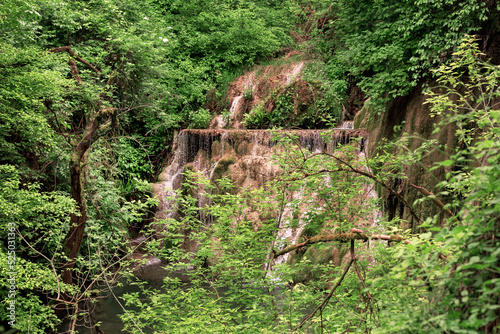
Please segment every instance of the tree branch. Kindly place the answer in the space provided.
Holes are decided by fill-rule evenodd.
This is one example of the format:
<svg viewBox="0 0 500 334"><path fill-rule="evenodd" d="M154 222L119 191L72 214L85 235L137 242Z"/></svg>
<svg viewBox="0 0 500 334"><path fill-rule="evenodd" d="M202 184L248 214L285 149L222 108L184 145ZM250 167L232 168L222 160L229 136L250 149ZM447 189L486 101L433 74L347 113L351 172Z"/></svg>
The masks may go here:
<svg viewBox="0 0 500 334"><path fill-rule="evenodd" d="M54 53L63 52L67 52L72 56L82 63L86 65L88 67L93 71L99 74L101 74L101 71L100 71L92 65L79 56L72 50L70 46L64 46L62 47L57 47L53 49L49 50L49 52Z"/></svg>
<svg viewBox="0 0 500 334"><path fill-rule="evenodd" d="M400 235L395 235L367 234L358 229L352 229L350 233L341 233L326 235L321 235L313 237L309 239L302 243L291 245L280 251L272 250L275 258L282 255L286 254L292 251L304 246L322 242L334 242L332 241L346 242L354 240L362 240L367 241L371 239L377 239L395 242L403 242L408 243L410 242Z"/></svg>
<svg viewBox="0 0 500 334"><path fill-rule="evenodd" d="M385 188L391 193L398 197L402 202L409 210L412 215L417 221L420 225L421 221L415 212L412 207L401 194L385 184L385 183L381 181L374 175L370 173L361 170L354 167L345 161L334 155L324 152L322 153L332 158L348 167L352 171L356 173L367 177L373 180Z"/></svg>
<svg viewBox="0 0 500 334"><path fill-rule="evenodd" d="M292 171L299 171L303 173L303 178L316 175L323 173L335 172L344 171L349 171L366 177L372 179L375 183L379 184L397 197L410 212L410 213L417 221L420 225L422 223L420 219L412 207L401 194L388 185L381 181L373 174L354 167L354 166L334 155L326 152L322 152L320 153L316 153L309 156L298 166ZM301 169L305 162L307 160L320 155L325 155L332 158L341 164L347 167L347 168L340 166L336 170L326 169L322 169L318 171L310 173L302 170ZM297 180L299 178L292 178L291 181Z"/></svg>
<svg viewBox="0 0 500 334"><path fill-rule="evenodd" d="M68 62L72 74L77 83L77 85L80 85L82 81L81 76L80 78L79 73L75 62L74 59L70 58Z"/></svg>
<svg viewBox="0 0 500 334"><path fill-rule="evenodd" d="M342 275L336 284L331 291L323 301L311 314L306 317L296 329L296 330L302 328L304 324L314 316L318 310L322 309L328 302L329 300L333 295L337 287L340 285L351 266L354 261L354 257L351 257L351 258L347 266Z"/></svg>
<svg viewBox="0 0 500 334"><path fill-rule="evenodd" d="M436 197L433 193L422 187L414 185L415 184L409 184L416 189L422 194L427 197L430 197L433 202L447 214L451 217L455 216L454 215L450 210L445 208L445 204Z"/></svg>

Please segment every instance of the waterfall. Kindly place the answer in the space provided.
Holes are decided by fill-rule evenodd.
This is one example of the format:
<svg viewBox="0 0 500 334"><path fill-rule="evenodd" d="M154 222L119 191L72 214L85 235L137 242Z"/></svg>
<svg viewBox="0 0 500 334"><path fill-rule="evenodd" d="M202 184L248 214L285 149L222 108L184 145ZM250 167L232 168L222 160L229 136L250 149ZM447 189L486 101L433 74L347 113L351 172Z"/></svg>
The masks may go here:
<svg viewBox="0 0 500 334"><path fill-rule="evenodd" d="M255 80L255 72L250 72L243 76L242 75L242 80L241 87L233 98L227 116L220 115L216 115L215 122L211 123L213 128L222 129L229 126L236 128L240 128L239 123L243 115L239 112L243 112L241 109L241 103L242 99L247 98L246 95L252 96L257 87Z"/></svg>
<svg viewBox="0 0 500 334"><path fill-rule="evenodd" d="M293 65L290 72L286 75L285 80L285 84L286 86L290 85L294 81L297 76L302 70L304 66L304 62L300 62L298 63Z"/></svg>
<svg viewBox="0 0 500 334"><path fill-rule="evenodd" d="M155 219L158 221L167 218L173 218L172 200L171 199L175 194L174 190L179 189L180 187L182 175L181 174L184 166L183 159L183 149L175 149L172 161L159 177L159 182L153 184L154 195L158 198L159 202L157 210L155 214Z"/></svg>
<svg viewBox="0 0 500 334"><path fill-rule="evenodd" d="M340 126L339 125L338 129L354 129L354 122L352 121L346 121L342 122Z"/></svg>
<svg viewBox="0 0 500 334"><path fill-rule="evenodd" d="M284 209L284 211L281 217L279 226L274 247L282 245L279 244L293 244L297 243L306 223L304 222L302 218L299 218L299 222L297 228L291 228L290 225L292 221L293 217L292 207L288 202ZM278 258L273 260L274 265L279 265L287 263L290 253L288 253ZM298 193L293 196L295 199L300 200L303 198L303 188Z"/></svg>
<svg viewBox="0 0 500 334"><path fill-rule="evenodd" d="M243 120L243 115L245 111L243 107L243 101L248 100L252 101L253 106L257 105L262 102L262 96L258 94L259 83L260 81L256 79L256 73L253 71L241 76L228 88L228 98L230 102L229 110L221 115L217 115L210 124L210 128L218 129L231 128L239 129L244 127L239 123ZM284 87L288 86L294 83L306 65L302 60L300 62L288 64L276 78L273 82ZM266 83L264 82L263 86L265 87Z"/></svg>
<svg viewBox="0 0 500 334"><path fill-rule="evenodd" d="M333 153L338 145L348 144L355 139L359 139L359 149L361 153L364 149L366 133L360 130L340 128L331 130L287 130L277 131L265 130L215 129L201 130L187 129L180 132L174 145L174 154L170 164L160 176L159 181L153 186L155 195L160 201L156 215L157 220L168 218L177 218L173 202L175 191L181 187L183 170L187 164L191 164L193 169L200 172L210 180L214 180L217 167L221 164L231 161L227 170L239 168L235 183L237 187L260 188L273 179L280 172L278 167L271 163L274 150L280 140L289 139L302 148L317 153L325 152ZM292 220L292 208L288 204L282 213L275 244L280 246L297 242L306 224L299 218L299 224L292 228L289 224ZM204 191L200 185L198 191L198 206L203 207L211 204L203 195ZM211 223L211 217L206 216L200 209L200 218L206 225ZM286 263L290 255L286 255L275 261L271 265ZM301 191L291 194L292 199L300 201L303 195ZM246 170L239 167L245 165Z"/></svg>

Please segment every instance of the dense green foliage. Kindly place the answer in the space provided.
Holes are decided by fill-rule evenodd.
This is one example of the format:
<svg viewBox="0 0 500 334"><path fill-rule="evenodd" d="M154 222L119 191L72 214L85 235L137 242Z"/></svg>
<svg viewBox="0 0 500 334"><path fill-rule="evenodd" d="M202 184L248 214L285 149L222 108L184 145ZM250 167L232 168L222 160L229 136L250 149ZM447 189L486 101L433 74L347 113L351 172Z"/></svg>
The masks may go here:
<svg viewBox="0 0 500 334"><path fill-rule="evenodd" d="M480 53L473 39L469 39L454 54L456 61L448 66L442 66L436 71L439 77L438 81L447 87L444 95L434 93L430 101L436 114L445 115L444 122L452 122L458 125L456 133L465 149L459 149L447 160L440 164L457 166L440 185L445 190L443 195L453 194L451 206L458 210L456 221L451 220L449 227L441 230L435 238L439 245L444 245L443 250L458 251L448 265L451 271L444 271L442 286L448 293L440 299L439 307L433 310L433 318L429 319L430 325L435 328L444 327L445 331L474 330L478 329L487 332L494 332L500 330L498 321L500 312L496 299L500 290L498 261L500 253L500 245L497 236L500 231L499 216L499 169L500 111L498 107L500 95L500 68L477 60Z"/></svg>
<svg viewBox="0 0 500 334"><path fill-rule="evenodd" d="M182 219L176 220L170 219L164 222L168 247L158 252L168 264L165 269L173 273L181 272L190 279L188 283L181 281L177 275L167 278L162 291L147 291L147 302L143 301L140 294L130 294L124 297L128 306L140 307L141 311L137 312L131 307L128 312L133 316L122 315L129 331L150 328L156 333L228 332L233 333L283 333L295 330L314 303L322 297L331 278L340 271L335 267L342 260L334 257L328 244L321 244L306 251L293 267L282 264L273 264L268 247L278 250L286 246L287 241L277 238L279 228L291 228L306 224L305 237L316 235L320 231L348 232L359 219L372 212L374 204L370 198L359 199L364 193L365 180L343 172L334 159L323 155L311 155L309 151L300 149L293 144L297 138L290 137L283 145L283 152L275 157L284 171L283 179L268 185L265 189L245 189L239 192L228 178L220 178L211 183L202 175L187 170L175 209L183 210ZM315 320L305 332L318 330L324 325L329 329L332 324L341 328L343 324L332 320L338 317L345 317L343 307L324 311L324 324ZM359 168L360 161L356 161L357 144L342 149L343 157ZM210 203L210 207L200 208L196 206L199 196L198 189L200 182ZM360 292L351 276L348 287L339 292L339 298L349 294L352 288ZM182 244L198 244L196 254L181 248ZM328 173L304 177L304 174L327 168ZM346 204L354 201L360 205L344 211ZM353 297L345 304L355 307L357 297ZM366 259L359 262L363 269L369 264ZM376 249L361 252L376 255ZM256 214L259 218L258 222L251 218ZM284 221L277 225L276 217Z"/></svg>
<svg viewBox="0 0 500 334"><path fill-rule="evenodd" d="M374 202L361 200L367 181L351 173L372 169L371 179L388 186L395 176L403 179L407 165L419 162L421 152L435 143L425 141L420 151L375 157L369 161L358 162L350 145L332 154L313 155L284 142L284 154L275 158L286 175L264 189L239 189L223 178L212 184L200 176L186 174L179 200L179 218L163 222L168 228L163 236L155 235L148 248L163 258L171 271L187 270L190 284L168 277L164 291L145 290L146 295L129 295L123 300L138 307L124 315L124 323L132 333L148 327L159 333L182 332L341 332L347 330L383 333L498 332L499 186L499 68L479 61L480 52L472 40L459 47L465 34L497 32L500 5L494 1L468 0L251 1L177 0L128 1L116 0L49 0L31 1L3 0L0 4L0 292L0 332L7 327L12 256L9 241L16 239L16 328L22 332L49 333L68 315L76 318L65 330L88 318L94 299L112 286L120 274L132 272L125 259L131 254L129 239L147 225L153 215L150 182L154 181L170 156L176 131L186 128L206 128L217 112L228 118L228 85L248 69L293 50L307 63L299 81L273 91L244 118L248 128L334 126L341 118L352 118L367 94L375 103L407 94L431 76L444 86L429 93L439 128L454 123L460 147L450 158L437 164L450 172L439 186L454 216L442 221L430 216L420 228L424 233L407 237L412 242L388 248L381 242L356 248L357 259L343 280L339 278L349 259L346 246L321 243L301 249L291 263L270 268L271 247L277 251L286 247L275 240L284 211L291 212L290 227L304 226L303 240L319 235L347 232L373 210ZM72 259L69 233L82 216L84 231ZM336 283L340 284L328 306L309 321L303 322ZM194 191L197 183L204 183L211 206L199 209ZM401 222L381 220L378 229L397 232ZM247 88L242 97L248 101L256 92ZM189 241L198 248L196 254L186 251ZM69 285L64 280L65 268L71 268ZM404 140L385 148L391 154Z"/></svg>
<svg viewBox="0 0 500 334"><path fill-rule="evenodd" d="M16 221L16 268L20 268L17 284L17 329L45 333L59 322L53 310L60 303L66 303L70 308L98 293L97 283L102 282L104 268L126 255L128 234L141 227L150 205L147 182L162 168L176 127L205 127L212 116L205 106L207 93L219 87L235 70L276 52L290 41L285 32L291 25L291 11L284 4L214 3L208 6L187 3L169 4L115 1L5 1L0 4L0 153L2 191L1 228L6 233L9 222ZM67 290L60 279L61 268L67 260L70 217L86 215L83 245L75 261L72 281L82 289ZM2 264L7 264L7 238L2 243ZM83 152L83 164L74 169L75 154ZM87 152L80 144L92 130ZM277 16L288 18L276 26L272 18ZM82 173L80 178L70 177L70 170ZM2 289L2 299L7 306L7 289ZM74 189L78 182L84 187L82 194ZM2 308L2 319L7 321L6 310ZM6 275L1 287L8 287ZM24 276L24 270L31 271L31 276ZM37 316L28 316L31 309Z"/></svg>
<svg viewBox="0 0 500 334"><path fill-rule="evenodd" d="M418 0L400 1L365 1L339 0L325 3L320 1L314 3L314 16L321 24L316 31L311 31L311 46L317 50L320 55L330 79L340 90L340 98L346 93L351 94L352 85L358 85L382 109L384 101L399 96L404 96L425 79L432 77L431 69L438 67L442 63L448 63L453 60L452 54L460 43L461 38L467 34L488 34L498 30L499 5L493 1L469 0L440 0L422 1ZM349 101L344 95L344 100Z"/></svg>
<svg viewBox="0 0 500 334"><path fill-rule="evenodd" d="M0 260L2 273L0 283L1 290L0 297L3 301L7 300L10 290L11 282L6 279L12 279L11 272L18 271L15 277L16 293L16 309L17 327L24 332L30 327L34 333L45 333L45 328L54 328L57 319L51 307L38 295L37 291L56 294L60 292L70 291L70 288L60 285L55 275L56 263L53 256L61 247L70 213L74 211L74 202L62 193L46 193L40 192L40 184L32 184L20 190L20 174L13 165L0 165L0 228L6 245L9 232L15 234L16 229L26 242L22 242L18 237L15 243L15 251L13 255L6 247L2 247ZM8 319L9 312L5 306L5 301L0 312L3 320ZM33 261L32 258L44 256L47 261ZM12 261L15 261L15 269L12 268Z"/></svg>
<svg viewBox="0 0 500 334"><path fill-rule="evenodd" d="M361 77L360 85L373 96L388 94L391 97L406 95L417 84L423 76L427 76L429 69L450 58L453 50L460 42L460 38L465 34L479 31L483 21L487 20L488 9L485 1L472 0L468 1L457 0L453 1L420 1L385 1L373 3L366 1L338 1L338 19L336 24L346 46L345 57L354 64L353 74Z"/></svg>
<svg viewBox="0 0 500 334"><path fill-rule="evenodd" d="M381 328L375 332L471 333L488 332L496 333L499 329L499 309L497 299L499 288L498 251L499 247L497 237L500 227L498 219L498 147L495 143L498 139L499 68L477 60L479 52L472 39L468 39L454 54L456 61L448 66L441 66L436 72L443 87L436 88L429 100L436 115L443 118L434 131L438 131L451 122L457 126L456 136L463 145L447 160L438 162L436 168L454 166L439 185L443 191L438 195L446 197L453 199L446 207L457 213L441 222L438 215L428 218L421 227L428 231L408 245L402 245L390 252L393 263L383 276L370 282L372 291L380 290ZM404 278L409 284L400 284Z"/></svg>
<svg viewBox="0 0 500 334"><path fill-rule="evenodd" d="M166 27L165 33L159 37L168 47L164 56L164 75L156 80L165 85L166 89L162 106L168 114L185 116L178 121L187 121L192 128L203 128L207 127L205 104L219 105L224 97L223 92L229 82L227 78L262 59L273 55L291 41L286 33L291 27L291 2L278 2L274 3L246 1L237 2L231 1L159 1L153 1L154 7L158 9ZM206 95L211 92L208 102Z"/></svg>
<svg viewBox="0 0 500 334"><path fill-rule="evenodd" d="M143 311L133 314L134 326L151 329L156 333L178 332L311 333L324 331L340 333L347 330L378 333L498 333L500 318L498 300L500 272L498 268L499 251L498 160L500 156L498 138L500 68L478 60L479 50L470 38L454 52L455 62L436 71L442 85L429 94L433 112L441 118L435 130L451 124L456 126L456 136L463 145L446 160L437 162L435 168L455 166L438 186L444 190L437 195L453 199L445 208L454 210L444 220L438 215L427 217L421 227L422 233L407 236L407 241L388 248L384 242L371 241L369 247L356 242L356 259L352 265L344 245L326 242L299 247L292 262L270 269L272 254L266 250L266 244L278 251L287 247L274 237L277 231L276 219L285 219L285 211L294 212L284 226L295 227L305 224L301 242L350 230L370 214L373 204L359 199L366 191L361 174L389 188L395 172L401 178L407 178L404 168L421 162L422 151L401 151L397 160L391 155L380 155L368 161L356 159L355 147L347 146L333 153L313 153L282 143L286 148L275 158L283 170L283 175L263 189L235 191L229 180L219 179L217 192L200 175L186 174L185 190L178 199L186 214L182 219L166 221L169 241L184 237L182 231L189 229L188 239L199 246L196 255L181 248L182 241L170 245L165 255L172 273L184 269L190 283L181 282L178 278L166 279L164 291L147 292L149 301L145 303L135 294L126 296L128 304L140 307ZM197 207L195 195L199 182L205 182L205 190L213 205L203 208ZM385 230L399 231L399 223L398 219L389 222L379 221L376 227L366 227L372 233ZM384 148L389 151L407 144L406 137ZM433 140L421 145L426 149L440 149ZM211 215L213 223L200 218L199 210ZM260 213L258 227L252 220L252 210ZM367 163L377 174L371 174L362 166ZM314 317L307 317L316 307L321 311ZM341 285L330 294L326 294L336 283ZM331 298L327 307L318 307ZM128 327L131 331L133 323L128 319ZM344 267L347 275L340 275Z"/></svg>

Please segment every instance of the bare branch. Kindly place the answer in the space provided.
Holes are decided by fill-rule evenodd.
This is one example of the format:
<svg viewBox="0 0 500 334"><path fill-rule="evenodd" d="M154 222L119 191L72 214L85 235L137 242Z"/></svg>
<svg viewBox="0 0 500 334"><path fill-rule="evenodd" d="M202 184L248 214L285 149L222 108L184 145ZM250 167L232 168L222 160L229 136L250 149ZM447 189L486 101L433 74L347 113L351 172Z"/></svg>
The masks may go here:
<svg viewBox="0 0 500 334"><path fill-rule="evenodd" d="M138 325L134 320L128 311L124 307L113 291L113 290L107 278L106 274L104 274L103 277L106 284L111 294L122 310L124 311L140 333L144 333ZM102 272L106 273L108 268L104 268L103 264L102 263L101 257L99 254L99 262ZM98 253L100 253L101 252L100 247L100 243L98 243Z"/></svg>
<svg viewBox="0 0 500 334"><path fill-rule="evenodd" d="M324 152L322 153L330 157L331 157L342 164L348 167L352 171L360 175L366 176L382 186L397 197L409 210L412 215L417 221L420 225L421 221L415 212L412 207L401 194L381 181L374 175L370 173L356 168L351 165L347 162L332 154Z"/></svg>
<svg viewBox="0 0 500 334"><path fill-rule="evenodd" d="M49 50L49 52L54 53L62 52L66 52L66 51L72 56L82 63L86 65L88 67L93 71L99 74L101 74L101 71L100 71L92 65L79 56L72 50L70 46L65 46L61 47L57 47L53 49Z"/></svg>
<svg viewBox="0 0 500 334"><path fill-rule="evenodd" d="M68 62L68 64L70 67L70 69L74 79L75 79L77 83L75 84L80 85L82 81L82 80L80 76L75 62L74 59L70 58Z"/></svg>
<svg viewBox="0 0 500 334"><path fill-rule="evenodd" d="M437 198L434 194L423 187L417 186L413 184L409 184L416 189L422 194L427 197L430 197L435 204L442 210L451 217L455 216L454 215L450 210L445 208L445 204Z"/></svg>
<svg viewBox="0 0 500 334"><path fill-rule="evenodd" d="M342 275L336 284L331 291L326 297L323 301L311 314L306 317L296 329L296 330L302 328L304 324L314 316L318 310L322 309L328 302L329 300L333 295L337 287L340 285L351 266L354 261L354 257L351 257L351 258L347 266Z"/></svg>
<svg viewBox="0 0 500 334"><path fill-rule="evenodd" d="M61 299L61 290L59 277L55 268L54 261L50 259L42 253L35 249L24 237L20 232L19 230L16 230L17 233L26 244L36 253L42 257L49 263L53 273L56 280L57 290L57 299Z"/></svg>
<svg viewBox="0 0 500 334"><path fill-rule="evenodd" d="M324 173L330 173L344 171L354 172L355 173L366 177L372 179L375 183L379 184L386 189L392 194L396 196L410 212L410 213L417 221L420 225L422 223L420 219L412 207L407 201L401 193L395 190L380 180L373 174L363 170L356 168L347 162L335 155L326 152L316 153L309 156L298 166L290 172L301 171L304 176L300 179ZM320 155L325 155L332 158L345 167L339 166L338 165L338 169L323 169L313 172L309 173L305 171L301 170L301 168L305 163L306 161ZM298 180L298 178L291 178L290 181Z"/></svg>

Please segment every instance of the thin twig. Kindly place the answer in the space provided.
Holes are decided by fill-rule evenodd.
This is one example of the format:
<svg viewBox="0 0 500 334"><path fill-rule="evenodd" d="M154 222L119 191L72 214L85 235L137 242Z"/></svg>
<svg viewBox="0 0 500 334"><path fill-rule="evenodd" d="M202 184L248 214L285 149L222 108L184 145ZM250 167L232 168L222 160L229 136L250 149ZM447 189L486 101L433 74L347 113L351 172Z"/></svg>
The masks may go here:
<svg viewBox="0 0 500 334"><path fill-rule="evenodd" d="M449 209L445 208L445 204L437 198L434 194L423 187L415 185L416 184L409 184L416 189L422 194L427 197L430 197L435 204L442 210L451 217L455 216L454 215Z"/></svg>
<svg viewBox="0 0 500 334"><path fill-rule="evenodd" d="M144 334L144 333L137 324L127 310L126 310L117 297L114 293L112 288L107 279L106 275L102 275L110 292L123 311L124 311L135 326L138 329L140 333ZM102 271L105 272L107 271L107 267L105 270L102 264L102 260L100 254L99 254L98 259L99 257L99 263ZM100 252L100 243L98 243L98 253L101 253Z"/></svg>
<svg viewBox="0 0 500 334"><path fill-rule="evenodd" d="M42 253L36 250L22 235L19 230L16 230L17 233L28 246L35 252L49 262L56 280L57 286L57 299L60 299L61 297L60 280L54 265L53 259L51 260L46 256Z"/></svg>
<svg viewBox="0 0 500 334"><path fill-rule="evenodd" d="M319 306L308 316L307 316L295 330L297 330L303 327L303 325L315 315L317 311L321 309L327 304L329 300L333 295L337 287L340 285L348 271L354 261L354 260L352 257L342 275L336 284L331 291Z"/></svg>
<svg viewBox="0 0 500 334"><path fill-rule="evenodd" d="M79 61L86 65L88 67L95 72L99 74L102 72L100 71L92 65L79 56L72 50L70 46L64 46L62 47L57 47L48 51L49 52L54 53L63 52L67 51L68 53Z"/></svg>

